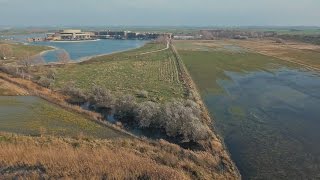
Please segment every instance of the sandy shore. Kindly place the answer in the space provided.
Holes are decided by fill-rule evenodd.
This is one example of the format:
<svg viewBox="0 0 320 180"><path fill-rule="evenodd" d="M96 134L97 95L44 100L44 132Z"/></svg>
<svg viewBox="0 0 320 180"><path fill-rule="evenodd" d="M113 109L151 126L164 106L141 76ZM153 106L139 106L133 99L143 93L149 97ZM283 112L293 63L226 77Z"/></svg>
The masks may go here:
<svg viewBox="0 0 320 180"><path fill-rule="evenodd" d="M51 48L52 48L52 49L40 52L38 55L43 56L49 52L58 50L60 48L58 48L54 46L46 46Z"/></svg>

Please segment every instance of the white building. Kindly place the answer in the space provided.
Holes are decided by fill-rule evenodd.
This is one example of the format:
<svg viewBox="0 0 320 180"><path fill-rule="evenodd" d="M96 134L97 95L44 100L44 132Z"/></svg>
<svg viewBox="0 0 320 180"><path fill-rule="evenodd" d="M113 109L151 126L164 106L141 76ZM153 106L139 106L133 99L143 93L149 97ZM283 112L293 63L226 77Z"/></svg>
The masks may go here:
<svg viewBox="0 0 320 180"><path fill-rule="evenodd" d="M93 34L89 32L83 32L80 30L75 30L69 29L67 30L60 30L60 31L53 34L47 34L47 40L57 40L55 41L64 40L83 40L89 40L93 38L91 37Z"/></svg>

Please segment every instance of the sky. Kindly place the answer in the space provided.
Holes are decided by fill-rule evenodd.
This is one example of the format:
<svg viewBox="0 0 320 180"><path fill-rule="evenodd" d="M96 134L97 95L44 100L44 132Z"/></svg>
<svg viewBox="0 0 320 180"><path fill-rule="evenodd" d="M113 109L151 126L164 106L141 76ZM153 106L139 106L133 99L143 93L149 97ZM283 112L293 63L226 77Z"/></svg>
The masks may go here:
<svg viewBox="0 0 320 180"><path fill-rule="evenodd" d="M5 26L103 26L107 25L112 26L124 25L129 26L320 26L320 0L50 0L0 0L0 25Z"/></svg>

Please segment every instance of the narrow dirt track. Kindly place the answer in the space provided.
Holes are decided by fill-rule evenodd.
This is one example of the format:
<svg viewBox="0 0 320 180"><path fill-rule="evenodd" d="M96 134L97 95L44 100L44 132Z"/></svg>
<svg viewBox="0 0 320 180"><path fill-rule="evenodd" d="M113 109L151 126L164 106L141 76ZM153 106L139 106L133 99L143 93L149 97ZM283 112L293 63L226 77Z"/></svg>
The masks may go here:
<svg viewBox="0 0 320 180"><path fill-rule="evenodd" d="M152 51L141 53L138 55L143 55L155 53L164 51L169 49L170 47L170 42L168 39L167 43L167 47L163 49Z"/></svg>

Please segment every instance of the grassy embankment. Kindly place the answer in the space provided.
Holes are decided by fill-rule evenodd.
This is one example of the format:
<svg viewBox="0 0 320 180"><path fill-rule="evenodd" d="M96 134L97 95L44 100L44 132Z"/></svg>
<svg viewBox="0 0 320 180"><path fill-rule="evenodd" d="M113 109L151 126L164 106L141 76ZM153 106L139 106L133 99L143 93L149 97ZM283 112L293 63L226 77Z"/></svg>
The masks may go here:
<svg viewBox="0 0 320 180"><path fill-rule="evenodd" d="M234 175L225 169L222 162L213 155L202 151L198 152L182 149L178 146L162 141L149 142L131 139L107 140L99 140L83 138L78 139L56 138L47 136L43 137L28 137L5 134L0 134L0 176L7 178L19 177L26 178L70 178L99 179L103 178L114 179L214 179L235 179Z"/></svg>
<svg viewBox="0 0 320 180"><path fill-rule="evenodd" d="M15 96L24 95L28 95L28 92L25 90L13 84L7 82L1 79L0 80L0 96Z"/></svg>
<svg viewBox="0 0 320 180"><path fill-rule="evenodd" d="M88 61L78 64L71 64L58 68L54 67L57 71L56 78L52 88L57 89L62 88L72 82L79 88L86 90L90 90L94 84L108 89L117 95L130 94L134 95L143 90L148 92L148 99L146 100L158 101L162 102L174 98L184 98L184 92L183 87L179 81L178 71L177 70L172 52L169 49L161 52L144 55L138 55L142 53L165 48L165 45L161 44L148 44L143 47L135 50L94 58Z"/></svg>
<svg viewBox="0 0 320 180"><path fill-rule="evenodd" d="M3 113L8 115L8 117L4 116L1 121L5 129L2 131L11 132L19 132L19 130L25 134L29 134L38 135L42 133L51 135L64 136L70 136L74 137L79 135L92 136L98 138L117 137L127 136L127 134L119 129L119 127L113 126L107 123L101 122L102 118L100 114L94 112L83 110L81 107L72 105L66 103L64 95L54 92L51 90L40 86L28 80L17 78L12 78L11 76L4 73L0 73L0 79L1 79L12 86L18 86L18 88L28 92L29 95L37 96L48 101L48 102L39 99L20 99L16 97L2 97L1 101L4 111ZM9 121L8 118L14 118ZM24 126L30 127L25 129ZM47 102L53 103L51 105Z"/></svg>
<svg viewBox="0 0 320 180"><path fill-rule="evenodd" d="M37 55L42 52L49 50L53 49L52 48L43 46L33 46L25 45L17 43L12 43L4 42L0 41L0 46L4 45L10 48L9 49L11 57L6 57L9 59L5 60L0 60L0 67L4 64L14 63L18 63L18 57L20 57L26 54L30 54L28 55L33 56ZM7 82L0 79L0 96L8 96L23 95L27 95L28 93L27 91L13 84Z"/></svg>
<svg viewBox="0 0 320 180"><path fill-rule="evenodd" d="M104 138L125 137L125 135L117 131L100 125L77 113L70 112L58 106L49 103L39 98L26 96L28 97L0 97L0 131L29 135L36 135L43 134L70 137L84 136L98 138Z"/></svg>

